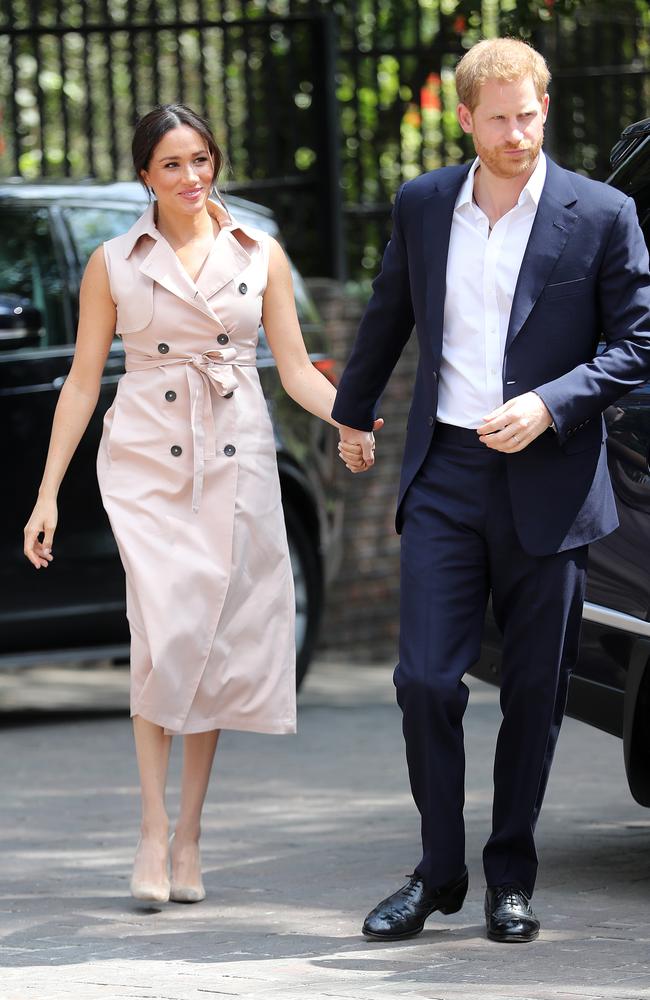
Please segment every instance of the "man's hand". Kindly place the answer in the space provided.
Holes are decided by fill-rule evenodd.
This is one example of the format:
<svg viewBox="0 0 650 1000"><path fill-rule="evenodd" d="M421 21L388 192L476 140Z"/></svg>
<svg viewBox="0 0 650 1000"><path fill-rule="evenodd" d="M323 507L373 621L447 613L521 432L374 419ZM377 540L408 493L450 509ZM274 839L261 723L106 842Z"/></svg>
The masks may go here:
<svg viewBox="0 0 650 1000"><path fill-rule="evenodd" d="M510 400L494 410L484 418L484 424L477 429L481 441L494 450L506 453L514 453L523 450L552 424L552 417L540 396L531 391Z"/></svg>
<svg viewBox="0 0 650 1000"><path fill-rule="evenodd" d="M374 464L374 455L375 445L374 432L380 430L384 424L383 419L379 418L374 422L373 431L366 432L339 424L340 441L338 446L340 457L348 469L354 473L365 471Z"/></svg>

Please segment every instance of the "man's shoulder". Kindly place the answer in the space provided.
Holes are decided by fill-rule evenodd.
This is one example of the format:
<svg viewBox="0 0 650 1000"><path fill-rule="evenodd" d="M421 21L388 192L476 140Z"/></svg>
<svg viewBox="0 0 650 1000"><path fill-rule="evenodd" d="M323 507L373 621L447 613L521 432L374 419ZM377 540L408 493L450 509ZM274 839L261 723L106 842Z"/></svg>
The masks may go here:
<svg viewBox="0 0 650 1000"><path fill-rule="evenodd" d="M574 171L561 167L549 160L549 172L547 176L551 181L556 171L568 182L575 192L578 202L595 206L603 211L618 213L627 199L626 195L612 186L604 182L592 179Z"/></svg>
<svg viewBox="0 0 650 1000"><path fill-rule="evenodd" d="M459 186L471 167L471 162L465 164L446 166L424 173L406 182L402 187L402 193L408 200L424 198L437 191L444 191L455 186Z"/></svg>

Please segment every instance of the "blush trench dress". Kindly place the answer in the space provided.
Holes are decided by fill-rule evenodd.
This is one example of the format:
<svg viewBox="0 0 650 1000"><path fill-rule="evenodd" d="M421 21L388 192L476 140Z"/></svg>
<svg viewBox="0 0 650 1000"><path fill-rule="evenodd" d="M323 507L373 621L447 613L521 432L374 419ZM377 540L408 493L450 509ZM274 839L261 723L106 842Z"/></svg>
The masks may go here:
<svg viewBox="0 0 650 1000"><path fill-rule="evenodd" d="M105 419L97 466L100 489L126 573L127 611L131 635L131 713L161 726L170 734L187 734L224 728L269 733L296 731L294 591L281 499L273 429L256 368L256 348L269 260L269 237L263 231L237 224L223 207L210 200L207 208L221 228L195 282L155 225L154 202L128 232L106 242L103 248L117 317L116 332L123 339L127 367Z"/></svg>

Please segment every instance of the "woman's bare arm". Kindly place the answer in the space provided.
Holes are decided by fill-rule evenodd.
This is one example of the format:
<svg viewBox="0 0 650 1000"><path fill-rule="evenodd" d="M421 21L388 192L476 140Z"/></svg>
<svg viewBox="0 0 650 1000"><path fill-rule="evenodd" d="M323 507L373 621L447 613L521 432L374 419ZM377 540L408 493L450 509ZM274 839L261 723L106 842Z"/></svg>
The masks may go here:
<svg viewBox="0 0 650 1000"><path fill-rule="evenodd" d="M36 568L46 567L52 559L51 548L57 521L57 497L60 486L73 455L89 422L98 400L102 373L115 332L116 308L111 296L103 248L99 247L89 259L81 284L79 321L74 357L70 372L61 390L54 417L47 459L36 505L25 528L24 554ZM40 533L44 535L43 542L37 541Z"/></svg>
<svg viewBox="0 0 650 1000"><path fill-rule="evenodd" d="M276 240L270 239L271 244L267 285L263 300L262 320L269 345L273 353L283 388L300 406L333 425L338 426L330 415L337 391L324 375L318 371L310 361L303 339L296 311L290 267L282 248Z"/></svg>
<svg viewBox="0 0 650 1000"><path fill-rule="evenodd" d="M282 384L286 392L303 408L335 426L344 434L348 433L348 428L343 428L332 418L331 413L336 395L336 389L311 363L303 340L296 311L290 267L283 251L278 242L271 238L268 281L263 301L262 319L267 338L275 359ZM341 457L351 471L362 471L374 463L374 441L372 433L352 432L361 436L362 443L343 441L339 446ZM378 419L373 430L379 430L383 425L383 419Z"/></svg>

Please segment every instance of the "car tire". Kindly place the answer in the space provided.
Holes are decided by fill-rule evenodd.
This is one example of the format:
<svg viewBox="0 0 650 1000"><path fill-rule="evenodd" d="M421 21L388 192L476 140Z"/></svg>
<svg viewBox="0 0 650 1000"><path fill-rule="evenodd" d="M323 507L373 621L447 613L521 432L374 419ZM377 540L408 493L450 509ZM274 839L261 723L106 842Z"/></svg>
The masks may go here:
<svg viewBox="0 0 650 1000"><path fill-rule="evenodd" d="M296 596L296 684L299 689L307 672L317 639L323 603L322 575L319 555L314 541L306 530L294 507L285 505L285 518Z"/></svg>

